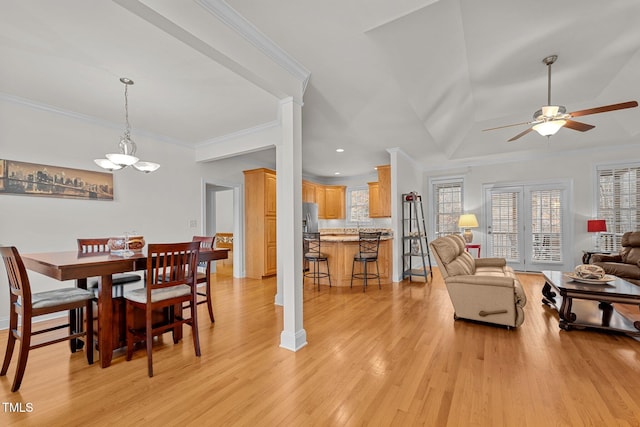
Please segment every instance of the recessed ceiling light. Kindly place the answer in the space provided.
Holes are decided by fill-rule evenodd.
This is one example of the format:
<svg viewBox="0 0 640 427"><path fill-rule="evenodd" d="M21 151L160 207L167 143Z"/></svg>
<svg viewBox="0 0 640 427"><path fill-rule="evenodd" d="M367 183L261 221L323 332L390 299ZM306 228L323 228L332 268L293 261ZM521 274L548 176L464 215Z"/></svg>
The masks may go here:
<svg viewBox="0 0 640 427"><path fill-rule="evenodd" d="M340 175L340 172L335 172L334 175Z"/></svg>
<svg viewBox="0 0 640 427"><path fill-rule="evenodd" d="M343 148L337 148L336 151L337 152L341 153L345 151Z"/></svg>

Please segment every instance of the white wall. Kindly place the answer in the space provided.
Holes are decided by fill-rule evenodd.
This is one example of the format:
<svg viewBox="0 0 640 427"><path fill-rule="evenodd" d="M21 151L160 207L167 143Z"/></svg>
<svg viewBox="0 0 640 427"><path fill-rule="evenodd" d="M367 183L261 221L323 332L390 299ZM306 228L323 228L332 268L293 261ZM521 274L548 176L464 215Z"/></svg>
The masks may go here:
<svg viewBox="0 0 640 427"><path fill-rule="evenodd" d="M224 232L233 233L234 218L233 215L233 190L226 190L224 191L218 191L215 193L216 199L216 206L215 210L216 220L216 232Z"/></svg>

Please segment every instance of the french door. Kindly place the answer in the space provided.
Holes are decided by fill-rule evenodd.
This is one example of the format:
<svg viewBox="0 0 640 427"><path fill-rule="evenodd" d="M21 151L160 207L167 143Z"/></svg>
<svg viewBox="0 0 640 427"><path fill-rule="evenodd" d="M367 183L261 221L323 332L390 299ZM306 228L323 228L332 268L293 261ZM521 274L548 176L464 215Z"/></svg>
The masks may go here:
<svg viewBox="0 0 640 427"><path fill-rule="evenodd" d="M511 267L519 271L564 270L572 270L572 257L569 251L571 249L568 205L570 185L563 183L539 184L509 186L487 186L485 192L485 200L487 224L487 255L505 258Z"/></svg>

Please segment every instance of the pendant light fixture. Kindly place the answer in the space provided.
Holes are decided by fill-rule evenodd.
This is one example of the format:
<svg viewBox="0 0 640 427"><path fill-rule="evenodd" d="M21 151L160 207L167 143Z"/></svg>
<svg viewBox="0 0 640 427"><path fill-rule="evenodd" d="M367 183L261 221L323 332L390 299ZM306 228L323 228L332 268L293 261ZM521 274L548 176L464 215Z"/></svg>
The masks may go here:
<svg viewBox="0 0 640 427"><path fill-rule="evenodd" d="M124 77L119 79L125 86L124 96L125 102L125 122L126 126L125 131L119 142L119 146L120 152L107 154L104 159L95 159L94 161L98 166L111 171L122 169L128 166L132 166L142 172L149 173L157 170L160 166L159 164L145 161L140 161L135 155L137 146L131 138L130 133L130 126L128 112L128 87L134 84L133 80Z"/></svg>

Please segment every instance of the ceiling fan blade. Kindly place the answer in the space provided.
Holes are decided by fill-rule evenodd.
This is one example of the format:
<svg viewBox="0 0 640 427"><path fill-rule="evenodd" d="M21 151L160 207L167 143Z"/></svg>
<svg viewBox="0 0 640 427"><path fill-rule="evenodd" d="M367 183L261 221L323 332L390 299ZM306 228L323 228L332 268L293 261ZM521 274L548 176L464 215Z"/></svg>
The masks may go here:
<svg viewBox="0 0 640 427"><path fill-rule="evenodd" d="M571 120L566 120L564 127L583 132L593 129L596 126L588 124Z"/></svg>
<svg viewBox="0 0 640 427"><path fill-rule="evenodd" d="M582 110L570 113L568 114L572 117L575 117L606 112L611 111L617 110L638 107L638 101L629 101L627 102L621 103L604 106Z"/></svg>
<svg viewBox="0 0 640 427"><path fill-rule="evenodd" d="M492 128L484 129L481 131L488 131L500 129L510 127L516 126L527 125L534 123L532 122L521 122L523 123L518 123L506 125L501 126Z"/></svg>
<svg viewBox="0 0 640 427"><path fill-rule="evenodd" d="M508 142L512 142L516 140L525 135L533 130L533 128L531 127L529 128L515 136L508 140Z"/></svg>

